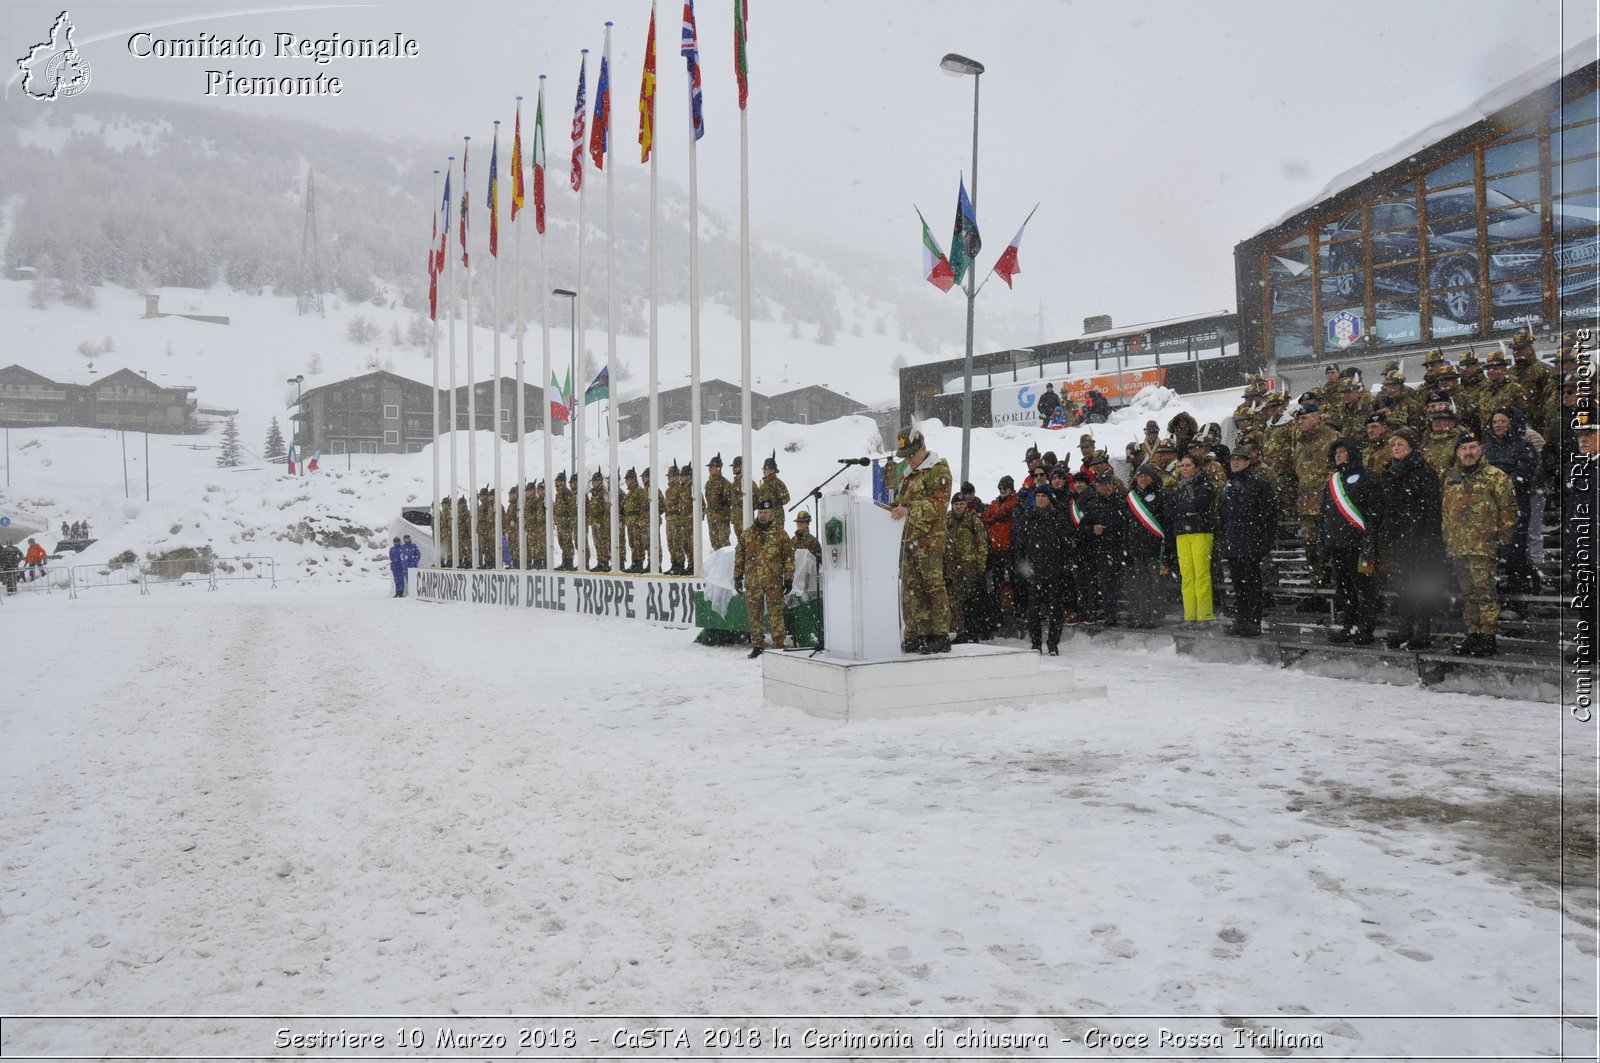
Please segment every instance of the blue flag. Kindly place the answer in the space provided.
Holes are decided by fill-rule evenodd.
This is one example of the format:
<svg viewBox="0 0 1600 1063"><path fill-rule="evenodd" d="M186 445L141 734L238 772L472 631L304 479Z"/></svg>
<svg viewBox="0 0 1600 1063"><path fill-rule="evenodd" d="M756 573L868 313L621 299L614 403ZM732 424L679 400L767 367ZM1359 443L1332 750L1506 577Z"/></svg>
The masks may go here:
<svg viewBox="0 0 1600 1063"><path fill-rule="evenodd" d="M975 212L962 178L960 182L957 208L951 244L950 261L956 284L960 284L967 271L972 268L974 259L981 249L981 239L975 217Z"/></svg>

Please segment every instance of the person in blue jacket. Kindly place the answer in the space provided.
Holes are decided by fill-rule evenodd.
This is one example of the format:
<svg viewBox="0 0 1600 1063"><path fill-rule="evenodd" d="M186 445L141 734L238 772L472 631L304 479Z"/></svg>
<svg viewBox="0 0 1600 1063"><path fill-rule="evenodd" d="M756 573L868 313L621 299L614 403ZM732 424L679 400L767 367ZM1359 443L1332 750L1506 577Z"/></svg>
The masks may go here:
<svg viewBox="0 0 1600 1063"><path fill-rule="evenodd" d="M419 567L421 560L421 554L420 547L414 543L409 535L403 536L402 553L407 582L409 578L409 570Z"/></svg>
<svg viewBox="0 0 1600 1063"><path fill-rule="evenodd" d="M405 597L406 569L405 550L400 537L394 537L392 546L389 551L389 562L395 589L394 597L398 598Z"/></svg>

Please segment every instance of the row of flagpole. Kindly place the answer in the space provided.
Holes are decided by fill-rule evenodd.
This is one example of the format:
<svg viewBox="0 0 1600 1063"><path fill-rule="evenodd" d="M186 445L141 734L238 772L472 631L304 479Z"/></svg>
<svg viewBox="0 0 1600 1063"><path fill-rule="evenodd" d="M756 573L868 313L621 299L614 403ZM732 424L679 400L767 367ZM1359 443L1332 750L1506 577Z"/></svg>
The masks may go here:
<svg viewBox="0 0 1600 1063"><path fill-rule="evenodd" d="M541 386L549 400L544 411L545 556L555 568L557 534L554 510L552 421L565 419L575 438L571 483L576 505L575 568L588 568L587 483L579 482L584 469L588 396L602 388L609 408L607 493L610 556L620 567L617 456L620 435L616 373L615 213L611 172L604 167L611 145L610 41L613 24L607 21L587 149L596 169L606 176L607 361L580 403L572 370L558 405L550 391L557 384L550 365L549 286L545 207L544 79L541 73L532 151L535 227L539 237L542 343ZM455 259L448 252L455 156L449 156L442 198L434 170L435 210L428 254L434 432L432 496L453 507L447 544L439 505L434 506L434 540L439 559L459 560L458 538L465 533L475 567L476 497L467 505L464 522L459 497ZM692 0L685 0L680 50L686 62L689 111L690 285L691 478L697 480L702 468L699 321L697 145L704 133L699 47ZM656 11L652 2L639 105L641 161L650 165L648 392L649 470L658 471L657 168L654 107ZM735 69L740 114L742 451L745 469L752 469L748 193L748 0L733 0ZM493 299L494 567L501 567L506 532L502 472L501 391L498 160L499 120L495 120L487 198ZM516 219L525 206L519 96L516 114L511 217L515 241L516 301L518 534L526 541L526 434L522 230ZM468 485L477 485L477 390L473 304L474 276L469 253L469 136L463 138L459 224L461 266L465 274ZM587 49L582 49L573 123L571 185L578 196L577 255L573 353L586 347L585 293L586 195L582 157L585 150ZM446 276L449 404L449 493L441 496L441 421L438 276ZM647 494L650 529L645 572L659 568L659 478L652 474ZM692 488L693 572L703 572L702 499L698 483ZM739 519L742 527L751 520L751 493L746 484ZM534 551L519 548L522 568L531 568Z"/></svg>

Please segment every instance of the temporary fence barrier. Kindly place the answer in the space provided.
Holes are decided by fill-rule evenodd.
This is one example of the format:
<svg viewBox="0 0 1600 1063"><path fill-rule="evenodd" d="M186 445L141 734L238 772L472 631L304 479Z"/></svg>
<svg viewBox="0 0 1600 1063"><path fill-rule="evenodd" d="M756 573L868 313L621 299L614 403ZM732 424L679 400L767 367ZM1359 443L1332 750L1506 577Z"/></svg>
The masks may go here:
<svg viewBox="0 0 1600 1063"><path fill-rule="evenodd" d="M216 584L223 581L254 580L268 580L271 587L276 588L275 561L270 557L259 555L246 555L233 557L216 558L212 567L212 590L216 589Z"/></svg>
<svg viewBox="0 0 1600 1063"><path fill-rule="evenodd" d="M59 580L59 586L66 588L70 583L70 574L66 566L31 566L0 572L0 586L6 594L0 594L0 599L11 593L18 592L51 593Z"/></svg>
<svg viewBox="0 0 1600 1063"><path fill-rule="evenodd" d="M76 599L81 591L97 587L114 587L137 586L141 595L148 593L142 568L136 561L112 564L71 566L69 577L70 597Z"/></svg>
<svg viewBox="0 0 1600 1063"><path fill-rule="evenodd" d="M76 598L80 591L98 587L139 586L141 595L148 594L152 582L161 585L193 585L203 583L208 591L216 591L220 581L264 580L276 588L275 560L258 554L229 557L173 558L99 565L81 565L55 570L65 574L71 597Z"/></svg>

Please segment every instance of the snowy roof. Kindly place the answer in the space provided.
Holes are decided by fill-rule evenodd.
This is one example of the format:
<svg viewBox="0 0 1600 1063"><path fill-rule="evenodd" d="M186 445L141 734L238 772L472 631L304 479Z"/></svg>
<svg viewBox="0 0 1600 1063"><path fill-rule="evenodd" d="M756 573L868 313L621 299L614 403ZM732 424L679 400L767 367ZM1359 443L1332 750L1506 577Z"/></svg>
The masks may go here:
<svg viewBox="0 0 1600 1063"><path fill-rule="evenodd" d="M1102 338L1141 332L1156 328L1195 322L1232 314L1236 311L1230 309L1201 313L1125 326L1113 327L1093 332L1086 332L1080 338Z"/></svg>
<svg viewBox="0 0 1600 1063"><path fill-rule="evenodd" d="M1591 37L1561 53L1558 73L1554 71L1547 60L1494 89L1460 112L1433 124L1401 143L1376 155L1340 174L1314 196L1285 211L1275 220L1254 233L1251 238L1274 229L1296 216L1366 179L1384 171L1424 149L1489 117L1595 61L1600 38Z"/></svg>

